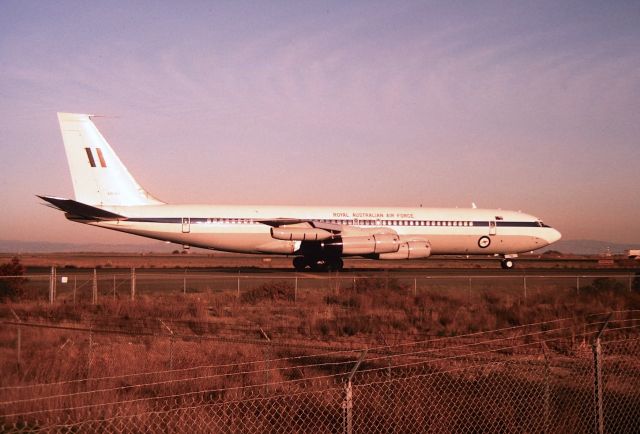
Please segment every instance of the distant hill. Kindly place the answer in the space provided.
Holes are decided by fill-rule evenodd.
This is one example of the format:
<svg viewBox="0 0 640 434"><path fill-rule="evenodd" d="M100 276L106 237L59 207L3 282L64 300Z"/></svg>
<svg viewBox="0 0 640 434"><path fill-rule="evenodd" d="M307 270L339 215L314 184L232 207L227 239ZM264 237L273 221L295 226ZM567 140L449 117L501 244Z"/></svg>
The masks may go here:
<svg viewBox="0 0 640 434"><path fill-rule="evenodd" d="M606 252L609 250L612 254L623 253L629 249L636 249L640 248L640 243L615 243L603 241L591 240L561 240L547 247L540 250L542 251L551 250L556 250L563 253L586 254L598 254Z"/></svg>
<svg viewBox="0 0 640 434"><path fill-rule="evenodd" d="M146 252L163 253L170 253L176 250L182 250L181 245L163 243L158 241L141 244L111 244L89 243L85 244L79 243L66 243L37 242L9 240L0 240L0 253L45 253L88 252L129 253L142 253ZM205 251L207 250L193 248L194 251Z"/></svg>
<svg viewBox="0 0 640 434"><path fill-rule="evenodd" d="M10 240L0 240L0 253L44 253L67 252L104 252L137 253L151 252L158 253L170 253L176 250L181 250L181 246L157 241L140 244L108 244L90 243L86 244L76 243L33 242ZM543 252L549 250L556 250L563 253L584 254L596 254L605 253L609 248L612 253L622 253L626 250L640 248L640 243L630 244L613 243L604 241L588 240L562 240L539 251ZM195 252L212 252L208 250L193 248Z"/></svg>

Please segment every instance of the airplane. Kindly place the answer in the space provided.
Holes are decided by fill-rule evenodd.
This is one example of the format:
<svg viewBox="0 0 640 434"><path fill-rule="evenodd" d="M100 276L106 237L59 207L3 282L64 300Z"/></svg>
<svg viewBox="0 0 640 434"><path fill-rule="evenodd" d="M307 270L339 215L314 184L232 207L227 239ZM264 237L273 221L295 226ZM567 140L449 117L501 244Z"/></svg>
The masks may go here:
<svg viewBox="0 0 640 434"><path fill-rule="evenodd" d="M137 182L99 131L88 114L57 113L76 198L72 199L51 196L39 196L49 206L64 212L67 220L178 244L220 251L254 254L276 254L293 256L293 267L297 270L330 271L343 269L343 257L362 257L380 261L427 258L432 255L493 255L501 258L502 268L511 269L518 254L548 246L561 238L560 232L533 216L520 212L495 209L465 208L435 208L327 206L270 206L179 204L168 204L154 197Z"/></svg>

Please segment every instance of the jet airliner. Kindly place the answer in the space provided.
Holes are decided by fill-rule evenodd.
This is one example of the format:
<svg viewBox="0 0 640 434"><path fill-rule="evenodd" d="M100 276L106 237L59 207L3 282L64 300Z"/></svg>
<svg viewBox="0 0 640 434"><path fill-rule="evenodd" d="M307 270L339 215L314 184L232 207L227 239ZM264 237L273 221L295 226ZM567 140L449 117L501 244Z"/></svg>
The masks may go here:
<svg viewBox="0 0 640 434"><path fill-rule="evenodd" d="M502 268L513 268L516 254L542 248L560 239L560 233L534 216L519 212L494 209L423 208L377 207L241 206L168 204L151 195L135 180L87 114L57 113L75 194L75 199L39 195L50 206L64 212L68 220L178 244L222 251L255 254L277 254L293 256L293 265L296 270L338 270L343 268L343 257L355 256L385 261L428 257L432 255L494 255L501 258Z"/></svg>

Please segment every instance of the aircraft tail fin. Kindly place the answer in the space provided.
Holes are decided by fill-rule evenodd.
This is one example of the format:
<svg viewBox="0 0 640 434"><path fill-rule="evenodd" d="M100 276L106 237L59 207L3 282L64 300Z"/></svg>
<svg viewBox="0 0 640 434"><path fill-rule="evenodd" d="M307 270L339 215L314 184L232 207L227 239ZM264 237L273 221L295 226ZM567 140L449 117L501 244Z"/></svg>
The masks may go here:
<svg viewBox="0 0 640 434"><path fill-rule="evenodd" d="M100 133L88 114L57 113L70 171L76 200L84 204L103 206L120 206L157 205L163 203L151 195L139 185L104 138Z"/></svg>

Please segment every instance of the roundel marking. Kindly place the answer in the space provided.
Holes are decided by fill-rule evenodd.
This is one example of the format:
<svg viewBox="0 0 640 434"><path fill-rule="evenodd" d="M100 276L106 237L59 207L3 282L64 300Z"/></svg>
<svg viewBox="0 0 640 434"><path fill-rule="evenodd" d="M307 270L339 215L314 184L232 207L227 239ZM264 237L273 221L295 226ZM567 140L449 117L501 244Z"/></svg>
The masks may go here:
<svg viewBox="0 0 640 434"><path fill-rule="evenodd" d="M478 241L478 246L481 248L487 248L491 243L491 242L490 238L486 236L482 236Z"/></svg>

